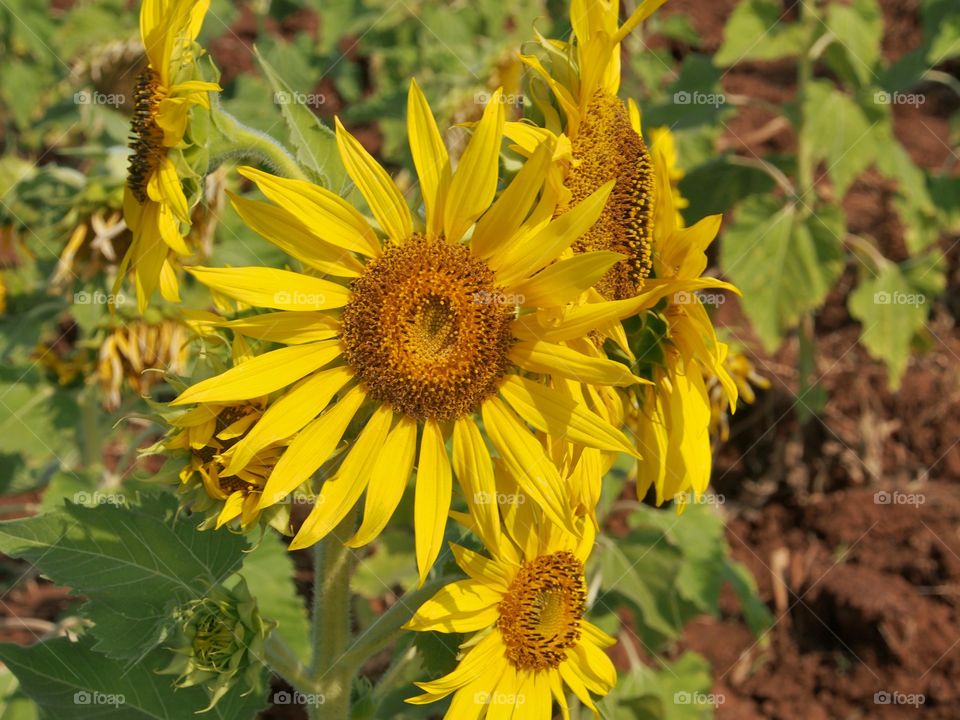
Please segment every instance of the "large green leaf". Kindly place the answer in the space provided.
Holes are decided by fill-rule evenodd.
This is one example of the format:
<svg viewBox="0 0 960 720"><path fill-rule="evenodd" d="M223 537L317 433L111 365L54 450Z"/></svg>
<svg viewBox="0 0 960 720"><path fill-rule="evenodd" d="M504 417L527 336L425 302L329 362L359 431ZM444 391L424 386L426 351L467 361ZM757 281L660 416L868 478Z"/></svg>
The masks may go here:
<svg viewBox="0 0 960 720"><path fill-rule="evenodd" d="M849 308L852 316L862 323L861 340L872 356L886 364L891 387L896 390L906 368L914 336L923 328L930 310L930 304L927 296L895 263L886 263L875 276L866 278L849 297ZM917 279L931 280L929 273L917 273Z"/></svg>
<svg viewBox="0 0 960 720"><path fill-rule="evenodd" d="M737 210L734 220L723 236L721 251L721 264L725 273L743 292L742 304L763 344L771 352L778 347L785 332L795 326L803 314L819 307L842 271L844 254L841 239L845 229L839 210L831 207L822 208L818 215L801 219L794 206L781 206L778 200L769 196L754 196L745 201Z"/></svg>
<svg viewBox="0 0 960 720"><path fill-rule="evenodd" d="M832 3L827 8L825 23L836 38L836 47L842 48L847 66L861 84L871 83L876 77L875 68L881 57L881 46L884 30L883 17L876 0L855 0L850 5Z"/></svg>
<svg viewBox="0 0 960 720"><path fill-rule="evenodd" d="M724 40L714 59L719 66L727 66L746 61L761 60L773 60L799 55L803 49L803 30L797 23L783 23L784 12L782 4L773 0L744 0L737 4L724 29Z"/></svg>
<svg viewBox="0 0 960 720"><path fill-rule="evenodd" d="M343 194L350 186L351 182L341 161L334 133L320 121L310 108L310 103L300 99L313 97L309 92L292 89L258 51L256 56L274 92L274 101L280 109L288 128L291 143L296 149L296 158L300 165L310 173L315 181L339 194Z"/></svg>
<svg viewBox="0 0 960 720"><path fill-rule="evenodd" d="M158 649L135 663L113 659L94 651L88 638L74 643L65 638L57 638L26 647L8 644L0 645L0 658L16 675L24 693L40 705L43 719L89 720L120 717L124 720L176 720L192 718L210 702L207 693L199 687L173 689L171 676L156 673L169 661L168 653ZM254 693L241 697L239 688L233 688L216 706L203 716L219 720L246 720L254 718L263 705L262 696Z"/></svg>
<svg viewBox="0 0 960 720"><path fill-rule="evenodd" d="M97 505L91 508L69 503L61 510L34 517L0 524L0 551L10 556L32 561L46 577L87 597L84 612L95 624L96 650L115 656L127 658L142 655L163 639L170 606L204 595L211 586L218 584L239 568L246 540L228 533L198 532L193 522L176 518L177 500L169 494L145 495L139 505L122 506L110 494L101 494Z"/></svg>
<svg viewBox="0 0 960 720"><path fill-rule="evenodd" d="M701 656L692 652L687 652L673 662L661 662L661 667L655 669L640 665L625 673L621 674L617 685L600 705L605 717L615 720L707 720L713 717L714 708L725 700L721 695L711 694L712 680L709 663ZM584 713L581 717L585 720L591 715Z"/></svg>

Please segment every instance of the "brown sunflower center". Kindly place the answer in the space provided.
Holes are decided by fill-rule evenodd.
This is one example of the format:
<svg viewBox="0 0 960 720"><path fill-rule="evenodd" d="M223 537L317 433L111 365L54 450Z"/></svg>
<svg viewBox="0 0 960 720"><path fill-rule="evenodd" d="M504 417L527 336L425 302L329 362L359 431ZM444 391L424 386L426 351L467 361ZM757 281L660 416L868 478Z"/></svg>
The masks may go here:
<svg viewBox="0 0 960 720"><path fill-rule="evenodd" d="M539 557L523 564L500 604L498 626L507 648L506 655L517 669L539 671L556 667L566 659L568 649L574 646L580 638L580 623L585 609L586 593L583 564L576 556L566 550Z"/></svg>
<svg viewBox="0 0 960 720"><path fill-rule="evenodd" d="M621 100L602 91L596 93L589 104L576 136L572 141L572 152L575 164L564 183L571 192L570 204L557 210L558 215L586 198L609 180L617 180L599 220L573 246L576 252L608 250L625 254L626 258L613 266L597 284L596 289L608 299L624 299L637 295L652 267L652 238L654 175L652 160L642 137L633 129L626 106Z"/></svg>
<svg viewBox="0 0 960 720"><path fill-rule="evenodd" d="M164 133L155 120L159 104L163 97L158 76L155 71L148 67L137 76L134 92L134 112L131 124L130 147L133 153L129 161L127 184L135 198L142 204L147 198L147 185L151 177L156 170L166 151L163 143Z"/></svg>
<svg viewBox="0 0 960 720"><path fill-rule="evenodd" d="M498 301L505 296L495 284L493 271L465 247L416 235L400 246L390 246L351 286L352 296L341 316L343 355L374 399L418 420L451 421L475 410L484 399L495 393L510 365L508 356L514 307Z"/></svg>

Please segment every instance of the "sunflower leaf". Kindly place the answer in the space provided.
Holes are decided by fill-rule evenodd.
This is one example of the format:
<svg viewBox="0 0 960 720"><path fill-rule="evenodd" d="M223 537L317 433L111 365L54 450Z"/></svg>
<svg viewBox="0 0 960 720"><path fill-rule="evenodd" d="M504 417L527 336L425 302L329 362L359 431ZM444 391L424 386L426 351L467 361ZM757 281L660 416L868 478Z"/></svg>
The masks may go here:
<svg viewBox="0 0 960 720"><path fill-rule="evenodd" d="M781 4L772 0L746 0L737 5L724 29L724 41L714 59L719 66L727 66L746 61L756 60L769 61L799 55L803 49L803 29L796 23L786 23L782 21L783 10Z"/></svg>
<svg viewBox="0 0 960 720"><path fill-rule="evenodd" d="M210 587L221 582L239 568L246 543L244 539L227 533L199 533L192 522L176 518L177 502L171 494L141 495L140 503L127 506L121 495L97 493L97 505L88 507L68 502L60 510L22 520L0 523L0 551L12 557L27 559L55 583L66 585L87 598L82 610L95 624L92 633L98 641L93 649L115 657L139 657L164 639L169 607L204 595Z"/></svg>

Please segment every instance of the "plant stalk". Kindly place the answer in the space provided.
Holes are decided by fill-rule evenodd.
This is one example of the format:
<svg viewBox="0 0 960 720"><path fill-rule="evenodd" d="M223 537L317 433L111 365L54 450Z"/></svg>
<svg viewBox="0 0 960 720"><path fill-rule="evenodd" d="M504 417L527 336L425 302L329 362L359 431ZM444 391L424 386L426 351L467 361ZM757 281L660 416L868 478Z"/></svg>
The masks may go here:
<svg viewBox="0 0 960 720"><path fill-rule="evenodd" d="M211 139L210 148L210 165L212 169L228 158L244 158L261 162L287 178L305 180L309 180L296 161L285 148L271 136L244 125L235 117L223 109L219 103L214 103L212 110L214 125L217 131Z"/></svg>

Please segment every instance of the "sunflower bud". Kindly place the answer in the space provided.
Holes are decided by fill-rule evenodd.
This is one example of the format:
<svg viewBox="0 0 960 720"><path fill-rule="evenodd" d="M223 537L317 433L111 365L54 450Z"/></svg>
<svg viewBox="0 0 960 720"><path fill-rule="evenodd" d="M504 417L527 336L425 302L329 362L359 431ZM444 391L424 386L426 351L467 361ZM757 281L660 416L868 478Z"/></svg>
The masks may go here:
<svg viewBox="0 0 960 720"><path fill-rule="evenodd" d="M246 694L259 690L265 639L276 624L261 618L255 599L250 594L245 582L242 578L232 589L220 586L213 587L207 596L181 605L174 610L176 632L171 649L175 656L168 666L158 672L178 676L174 683L177 688L203 686L210 692L210 703L202 712L210 710L235 685L240 683Z"/></svg>

